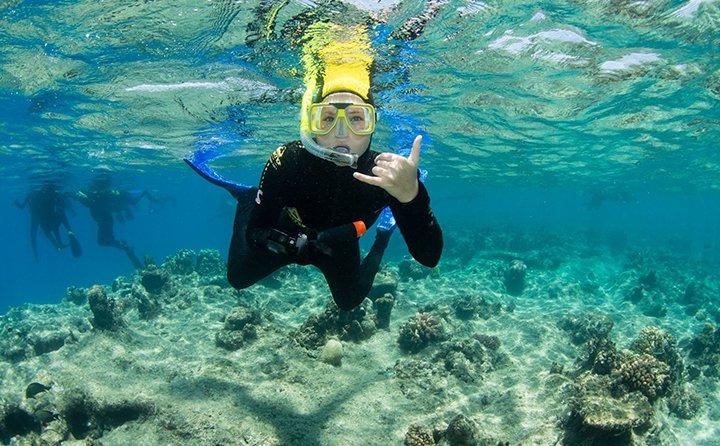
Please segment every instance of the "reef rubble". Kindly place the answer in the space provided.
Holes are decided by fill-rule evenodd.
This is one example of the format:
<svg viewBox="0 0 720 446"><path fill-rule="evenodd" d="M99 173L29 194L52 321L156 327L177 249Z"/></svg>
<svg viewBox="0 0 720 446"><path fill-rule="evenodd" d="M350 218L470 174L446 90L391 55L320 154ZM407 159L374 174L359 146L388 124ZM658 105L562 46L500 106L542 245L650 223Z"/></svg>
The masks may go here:
<svg viewBox="0 0 720 446"><path fill-rule="evenodd" d="M385 263L367 300L355 309L343 312L333 303L321 274L311 269L292 266L240 292L230 287L224 276L224 262L218 252L182 250L159 264L149 260L135 275L88 287L71 286L59 304L19 306L0 316L0 443L13 445L198 444L281 445L354 444L426 446L556 444L572 446L685 444L703 429L720 434L711 424L719 418L717 389L720 376L720 331L710 295L719 289L713 276L678 275L663 258L618 253L616 264L567 242L561 249L523 238L497 239L486 233L476 255L450 260L447 268L427 271L407 259ZM658 298L666 317L649 310L649 298ZM544 248L552 262L541 260Z"/></svg>

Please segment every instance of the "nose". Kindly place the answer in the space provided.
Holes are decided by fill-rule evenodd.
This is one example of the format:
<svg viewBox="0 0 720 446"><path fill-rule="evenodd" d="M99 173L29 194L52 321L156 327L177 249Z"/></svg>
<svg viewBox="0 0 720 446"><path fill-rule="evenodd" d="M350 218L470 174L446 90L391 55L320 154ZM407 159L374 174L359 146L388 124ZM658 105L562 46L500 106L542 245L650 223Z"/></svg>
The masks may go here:
<svg viewBox="0 0 720 446"><path fill-rule="evenodd" d="M343 117L339 117L335 129L335 136L338 138L346 138L348 135L348 129L346 123L346 119Z"/></svg>

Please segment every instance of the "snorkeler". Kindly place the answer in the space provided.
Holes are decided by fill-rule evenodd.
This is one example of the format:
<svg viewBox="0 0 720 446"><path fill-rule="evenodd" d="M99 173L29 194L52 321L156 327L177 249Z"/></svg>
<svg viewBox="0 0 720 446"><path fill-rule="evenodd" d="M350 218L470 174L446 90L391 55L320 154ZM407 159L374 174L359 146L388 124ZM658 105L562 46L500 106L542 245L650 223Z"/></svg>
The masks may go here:
<svg viewBox="0 0 720 446"><path fill-rule="evenodd" d="M335 0L327 0L321 3L314 3L309 7L297 14L285 19L279 31L280 37L286 40L290 46L294 46L306 35L306 31L312 23L326 22L331 23L366 23L370 26L386 23L390 14L394 11L401 8L403 1L388 2L388 6L379 9L371 8L364 11L361 5ZM279 27L277 23L283 9L291 3L287 0L260 0L254 9L245 31L245 45L252 48L263 41L271 40L276 38L275 30ZM425 0L425 6L421 12L407 19L390 35L391 39L410 41L417 39L423 34L428 24L437 17L444 7L448 4L448 0Z"/></svg>
<svg viewBox="0 0 720 446"><path fill-rule="evenodd" d="M47 182L38 189L29 193L22 203L16 199L14 203L17 208L22 209L29 205L30 217L30 236L32 249L35 261L38 261L37 240L37 232L40 227L45 236L51 243L55 249L61 250L69 246L73 256L78 257L82 255L82 250L80 244L71 228L65 211L68 207L67 201L54 182ZM63 243L59 230L61 225L65 228L68 239L68 244Z"/></svg>
<svg viewBox="0 0 720 446"><path fill-rule="evenodd" d="M259 186L246 191L223 184L219 176L188 160L189 164L206 179L227 189L238 199L238 203L229 251L227 276L231 286L240 289L249 287L278 269L289 264L313 265L320 269L339 308L349 310L359 305L369 292L396 222L413 257L425 266L434 267L439 261L443 246L442 231L430 208L428 192L417 178L421 138L416 137L409 157L369 150L377 119L370 88L370 72L372 61L367 40L355 41L346 37L347 29L327 24L319 24L309 33L317 33L316 41L309 44L304 58L308 70L301 114L301 139L284 144L273 152L262 173ZM361 261L359 239L376 221L386 206L390 207L393 218L379 222L374 242L367 256Z"/></svg>
<svg viewBox="0 0 720 446"><path fill-rule="evenodd" d="M97 240L100 246L114 247L123 251L132 263L134 267L138 269L142 268L142 264L135 254L134 249L125 242L115 238L113 225L114 221L114 213L121 222L132 216L130 208L135 205L144 197L153 200L147 191L137 192L122 191L110 188L110 177L104 173L94 178L90 187L87 191L78 191L75 196L77 200L88 208L93 219L98 225Z"/></svg>
<svg viewBox="0 0 720 446"><path fill-rule="evenodd" d="M396 30L392 33L391 37L400 40L411 41L416 39L421 36L429 22L435 18L441 10L443 6L447 4L448 0L427 0L426 2L425 9L419 14L408 19Z"/></svg>

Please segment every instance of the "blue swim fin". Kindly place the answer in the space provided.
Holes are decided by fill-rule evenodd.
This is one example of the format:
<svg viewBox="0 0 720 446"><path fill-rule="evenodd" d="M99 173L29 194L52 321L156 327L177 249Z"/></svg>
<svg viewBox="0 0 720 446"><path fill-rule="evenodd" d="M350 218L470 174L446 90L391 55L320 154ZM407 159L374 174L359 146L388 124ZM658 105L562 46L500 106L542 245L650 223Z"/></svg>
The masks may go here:
<svg viewBox="0 0 720 446"><path fill-rule="evenodd" d="M217 157L217 154L210 150L203 150L194 152L192 157L183 159L196 173L209 182L226 190L234 197L238 199L246 195L249 190L254 189L250 186L229 180L223 177L206 164L208 161Z"/></svg>
<svg viewBox="0 0 720 446"><path fill-rule="evenodd" d="M382 211L377 223L377 230L380 231L392 232L396 227L396 222L391 210L389 207L385 207Z"/></svg>

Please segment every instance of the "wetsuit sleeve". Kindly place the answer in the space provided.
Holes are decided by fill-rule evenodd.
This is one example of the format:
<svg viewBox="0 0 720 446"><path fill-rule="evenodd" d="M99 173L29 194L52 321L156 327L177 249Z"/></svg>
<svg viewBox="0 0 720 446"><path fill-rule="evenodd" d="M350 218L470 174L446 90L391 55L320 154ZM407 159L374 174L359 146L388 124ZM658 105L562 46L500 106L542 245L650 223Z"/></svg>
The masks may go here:
<svg viewBox="0 0 720 446"><path fill-rule="evenodd" d="M430 207L430 200L427 190L421 181L417 196L411 201L407 203L402 203L393 198L390 206L399 228L411 254L415 260L428 267L435 267L438 263L442 254L443 244L442 231Z"/></svg>
<svg viewBox="0 0 720 446"><path fill-rule="evenodd" d="M253 230L270 228L276 224L279 216L285 204L286 187L285 186L289 161L289 158L284 145L275 150L266 164L263 170L260 180L257 193L254 200L255 204L251 211L246 234L251 235ZM250 236L247 241L250 242Z"/></svg>

